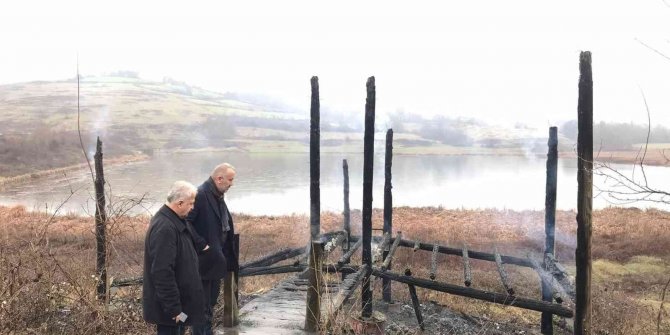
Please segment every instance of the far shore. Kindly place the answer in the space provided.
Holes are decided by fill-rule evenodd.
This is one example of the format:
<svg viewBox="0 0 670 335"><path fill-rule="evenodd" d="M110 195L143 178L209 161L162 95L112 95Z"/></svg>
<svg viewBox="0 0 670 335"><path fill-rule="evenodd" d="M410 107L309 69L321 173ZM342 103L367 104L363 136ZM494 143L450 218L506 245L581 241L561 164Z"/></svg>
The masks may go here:
<svg viewBox="0 0 670 335"><path fill-rule="evenodd" d="M88 164L84 163L46 170L9 177L4 177L0 176L0 191L8 187L27 183L47 177L70 172L88 169ZM104 167L119 165L123 165L135 162L148 160L149 156L142 154L138 154L134 155L126 155L104 159ZM91 161L91 168L93 168L93 161Z"/></svg>
<svg viewBox="0 0 670 335"><path fill-rule="evenodd" d="M184 155L206 153L221 153L278 154L309 154L309 146L302 143L290 141L235 141L234 145L226 147L182 148L154 152L154 155ZM459 147L444 145L422 146L412 146L394 145L394 155L420 155L430 156L434 155L457 156L530 156L541 158L546 157L546 153L526 151L521 148L493 148L471 147ZM656 148L650 148L645 154L639 151L629 150L607 151L594 152L595 161L605 164L640 164L641 160L647 166L670 166L670 153L666 154L664 150ZM0 191L8 187L32 182L46 177L69 172L88 169L88 165L83 163L74 165L29 173L10 177L0 176ZM137 154L108 158L104 162L105 166L124 165L130 163L149 160L152 156L144 154ZM352 143L352 145L328 146L321 146L321 154L344 153L357 153L362 154L362 146L356 145ZM576 151L559 151L559 159L577 159Z"/></svg>

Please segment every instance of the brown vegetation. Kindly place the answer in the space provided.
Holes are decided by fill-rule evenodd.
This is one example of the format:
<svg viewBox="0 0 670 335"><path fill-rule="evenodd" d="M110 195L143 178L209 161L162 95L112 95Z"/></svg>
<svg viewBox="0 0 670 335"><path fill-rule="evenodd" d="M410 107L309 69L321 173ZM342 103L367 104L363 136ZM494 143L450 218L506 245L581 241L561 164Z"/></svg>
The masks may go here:
<svg viewBox="0 0 670 335"><path fill-rule="evenodd" d="M0 333L28 334L33 333L64 334L146 334L152 328L142 321L139 299L141 287L113 289L108 309L95 301L95 283L94 279L95 249L92 218L72 216L50 217L42 213L31 213L20 207L0 207L0 278ZM612 208L594 212L594 281L593 290L595 330L597 334L655 334L662 290L670 271L670 213L662 211ZM467 241L470 250L491 251L496 245L501 252L522 257L541 253L544 236L544 215L542 211L448 210L437 208L402 208L394 208L394 230L403 232L405 238L458 246ZM236 226L241 235L241 263L284 247L305 245L308 235L309 218L301 215L276 217L236 215ZM143 242L148 217L114 217L110 223L110 276L118 278L141 275ZM539 313L462 298L418 288L420 301L435 301L455 311L492 321L511 322L535 329L539 326ZM557 215L557 256L569 271L574 271L575 212L559 211ZM417 276L427 278L430 270L430 253L402 248L397 253L394 269L400 272L409 266ZM512 285L519 296L539 298L539 278L528 269L507 265ZM495 266L484 261L473 261L473 287L502 292ZM462 284L462 265L459 257L439 255L437 280L457 284ZM288 274L242 278L240 290L243 296L262 293ZM340 229L341 215L332 213L322 213L322 231ZM394 299L409 301L406 286L393 284ZM660 326L662 333L670 330L670 309L666 303ZM382 227L381 211L374 210L373 226ZM352 222L355 232L360 229L360 212L354 212ZM378 296L381 284L374 284Z"/></svg>

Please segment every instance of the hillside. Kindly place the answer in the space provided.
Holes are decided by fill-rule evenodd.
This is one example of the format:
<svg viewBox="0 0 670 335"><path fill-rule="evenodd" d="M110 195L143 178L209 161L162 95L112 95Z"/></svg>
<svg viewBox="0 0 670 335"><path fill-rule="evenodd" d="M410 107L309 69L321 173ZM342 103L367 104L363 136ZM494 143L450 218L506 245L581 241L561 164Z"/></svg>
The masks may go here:
<svg viewBox="0 0 670 335"><path fill-rule="evenodd" d="M286 106L270 98L253 94L217 93L170 79L154 82L127 75L118 77L84 77L80 84L80 120L83 140L88 152L92 151L96 136L100 136L105 146L106 157L113 157L144 154L151 155L156 151L229 150L252 152L309 152L309 122L308 101L301 107ZM0 178L84 163L77 132L77 83L73 79L65 81L19 83L0 86ZM476 119L452 118L447 116L425 117L416 114L378 110L376 120L378 146L382 151L386 128L394 128L394 152L398 154L442 154L545 155L547 129L539 129L520 124L510 128L499 125L490 125ZM321 138L322 152L361 152L363 147L363 117L356 112L333 111L322 105L321 122ZM574 134L569 132L564 136L561 132L559 141L563 153L573 152ZM626 161L635 156L635 152L616 155Z"/></svg>

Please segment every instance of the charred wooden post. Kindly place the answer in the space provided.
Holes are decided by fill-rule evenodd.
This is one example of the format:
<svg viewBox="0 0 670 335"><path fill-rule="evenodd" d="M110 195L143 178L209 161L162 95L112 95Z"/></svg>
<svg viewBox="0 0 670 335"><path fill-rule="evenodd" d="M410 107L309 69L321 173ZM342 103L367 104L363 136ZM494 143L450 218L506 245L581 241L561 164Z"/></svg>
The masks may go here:
<svg viewBox="0 0 670 335"><path fill-rule="evenodd" d="M311 240L316 240L320 232L320 105L319 94L318 77L312 76L311 81L310 136L310 236Z"/></svg>
<svg viewBox="0 0 670 335"><path fill-rule="evenodd" d="M366 84L367 92L365 111L364 155L363 192L362 221L362 238L363 242L362 263L372 269L371 244L372 222L372 200L373 172L374 138L375 110L375 101L376 97L375 84L375 77L369 77ZM370 318L373 310L372 301L372 292L370 288L370 282L369 274L365 274L362 287L362 317L366 318Z"/></svg>
<svg viewBox="0 0 670 335"><path fill-rule="evenodd" d="M499 255L498 251L496 247L494 255L497 268L498 271L500 276L501 281L505 289L509 295L514 295L515 293L509 282L508 276L503 266L503 265L500 254Z"/></svg>
<svg viewBox="0 0 670 335"><path fill-rule="evenodd" d="M312 332L318 331L320 322L321 310L320 301L321 303L321 290L322 278L321 271L323 247L324 247L323 242L317 241L312 241L310 250L308 274L309 286L307 293L305 325L304 327L305 331Z"/></svg>
<svg viewBox="0 0 670 335"><path fill-rule="evenodd" d="M431 257L431 270L429 276L431 280L435 280L436 278L437 264L438 246L434 244Z"/></svg>
<svg viewBox="0 0 670 335"><path fill-rule="evenodd" d="M386 136L385 165L385 175L384 198L384 233L393 234L392 223L392 171L393 141L393 130L388 128ZM382 293L384 301L390 303L392 299L391 294L391 281L387 279L382 279ZM383 255L383 259L386 260L390 252L384 251Z"/></svg>
<svg viewBox="0 0 670 335"><path fill-rule="evenodd" d="M472 282L472 277L469 259L469 254L467 246L467 244L464 244L462 251L462 255L464 267L464 283L466 287L470 287Z"/></svg>
<svg viewBox="0 0 670 335"><path fill-rule="evenodd" d="M96 174L94 183L96 198L95 227L96 241L96 272L97 286L96 284L97 299L106 301L107 295L107 278L106 255L106 225L107 221L106 206L106 201L104 191L104 185L105 183L103 167L103 162L102 143L99 137L97 137L96 152L94 157L95 173Z"/></svg>
<svg viewBox="0 0 670 335"><path fill-rule="evenodd" d="M549 131L548 150L546 168L546 186L545 209L545 254L554 254L555 242L555 219L556 205L557 183L557 163L558 157L557 146L558 142L557 137L557 127L550 127ZM542 313L541 320L541 330L542 334L553 334L552 314L548 313ZM548 281L545 277L541 282L542 300L551 302L553 297L550 277ZM547 269L546 264L543 269Z"/></svg>
<svg viewBox="0 0 670 335"><path fill-rule="evenodd" d="M357 241L350 250L349 250L343 255L341 257L337 262L338 266L341 266L345 264L349 263L350 260L352 256L359 247L361 247L362 243L363 243L363 239L358 239Z"/></svg>
<svg viewBox="0 0 670 335"><path fill-rule="evenodd" d="M239 253L240 243L240 238L239 234L233 234L233 241L234 245L233 246L235 255L234 280L235 285L234 288L236 308L236 312L239 307L239 285L238 287L240 268L239 263L239 259L240 251Z"/></svg>
<svg viewBox="0 0 670 335"><path fill-rule="evenodd" d="M592 184L593 154L593 89L591 59L591 54L588 50L580 54L580 70L578 108L578 173L577 226L576 271L576 300L574 324L575 335L591 334L591 317L592 313L591 300L591 273L592 269L591 256L592 210Z"/></svg>
<svg viewBox="0 0 670 335"><path fill-rule="evenodd" d="M382 265L382 271L384 271L391 268L391 265L392 259L399 245L402 238L402 232L400 231L399 230L390 249L388 254L384 260L383 264Z"/></svg>
<svg viewBox="0 0 670 335"><path fill-rule="evenodd" d="M223 282L223 292L224 308L223 323L224 327L233 327L239 325L238 289L237 285L239 277L239 266L233 271L227 272ZM239 255L239 234L235 234L233 238L233 247L235 248L236 255ZM239 264L239 261L235 262Z"/></svg>
<svg viewBox="0 0 670 335"><path fill-rule="evenodd" d="M346 239L343 245L343 251L349 250L351 233L350 222L351 217L350 213L349 194L349 180L348 163L346 159L343 159L342 166L343 164L343 177L344 181L343 192L344 193L343 200L343 228L346 233Z"/></svg>
<svg viewBox="0 0 670 335"><path fill-rule="evenodd" d="M422 314L420 307L420 305L416 291L415 285L410 283L407 283L412 302L415 313L419 326L422 331L425 330ZM407 269L405 271L405 276L410 277L412 276L411 270Z"/></svg>
<svg viewBox="0 0 670 335"><path fill-rule="evenodd" d="M405 276L392 272L373 269L372 275L383 278L385 277L395 281L407 284L412 284L416 286L442 292L491 302L505 305L509 305L540 312L547 311L553 314L569 318L573 316L573 311L561 305L519 297L509 295L495 292L491 292L435 281L424 279Z"/></svg>

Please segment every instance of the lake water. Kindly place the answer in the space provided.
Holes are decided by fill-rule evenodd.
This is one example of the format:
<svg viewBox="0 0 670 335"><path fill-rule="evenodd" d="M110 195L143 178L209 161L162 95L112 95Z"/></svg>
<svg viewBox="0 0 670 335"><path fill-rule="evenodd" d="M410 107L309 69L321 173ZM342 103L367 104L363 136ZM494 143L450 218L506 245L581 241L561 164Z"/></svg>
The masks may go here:
<svg viewBox="0 0 670 335"><path fill-rule="evenodd" d="M108 166L105 172L107 187L118 207L130 204L126 200L144 197L142 205L133 207L132 213L143 212L152 213L161 205L172 182L179 179L188 180L197 186L205 180L214 166L225 160L236 166L238 172L234 185L226 196L232 212L254 214L273 215L297 213L309 214L309 154L196 153L165 156L123 166ZM448 208L544 209L546 160L542 157L396 155L393 159L393 206L440 206ZM59 212L93 213L95 208L90 176L83 171L61 176L53 176L35 183L12 187L0 193L0 204L22 204L31 209L52 212L67 199ZM347 159L349 164L351 209L362 208L362 182L363 154L321 154L321 210L341 212L343 205L343 186L342 159ZM577 193L576 159L559 159L557 209L575 209ZM383 208L384 155L376 155L374 163L374 179L373 208ZM648 167L646 171L650 184L661 188L670 181L670 168ZM601 177L595 177L594 208L601 208L611 205L603 194L598 195L597 187L603 188L608 181ZM614 165L625 174L631 172L631 165Z"/></svg>

